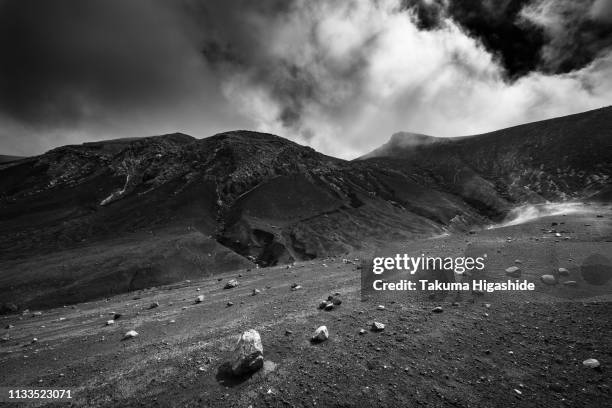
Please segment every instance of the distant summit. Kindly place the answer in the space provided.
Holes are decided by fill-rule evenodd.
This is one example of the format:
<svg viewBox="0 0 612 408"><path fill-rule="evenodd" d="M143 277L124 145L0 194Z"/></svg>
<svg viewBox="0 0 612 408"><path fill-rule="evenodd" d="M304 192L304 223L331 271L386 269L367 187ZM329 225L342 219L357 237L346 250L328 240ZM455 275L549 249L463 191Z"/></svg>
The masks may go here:
<svg viewBox="0 0 612 408"><path fill-rule="evenodd" d="M388 142L376 149L358 158L358 160L380 157L394 156L398 150L404 151L407 150L412 150L418 147L431 145L437 143L443 143L446 139L431 136L417 133L407 132L397 132L391 136Z"/></svg>

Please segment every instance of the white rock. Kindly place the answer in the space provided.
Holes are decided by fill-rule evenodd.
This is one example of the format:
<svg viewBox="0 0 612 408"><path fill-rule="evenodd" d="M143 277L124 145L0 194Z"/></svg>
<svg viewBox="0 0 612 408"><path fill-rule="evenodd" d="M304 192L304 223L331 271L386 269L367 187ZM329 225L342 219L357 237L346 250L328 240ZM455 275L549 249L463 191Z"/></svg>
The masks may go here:
<svg viewBox="0 0 612 408"><path fill-rule="evenodd" d="M600 367L600 365L599 361L593 358L589 358L589 359L583 361L583 365L586 367L592 368L596 368Z"/></svg>
<svg viewBox="0 0 612 408"><path fill-rule="evenodd" d="M371 327L372 331L382 331L385 329L385 325L382 323L378 322L374 321L376 322L373 322Z"/></svg>
<svg viewBox="0 0 612 408"><path fill-rule="evenodd" d="M239 285L239 282L235 279L231 279L225 284L224 289L230 289L235 287Z"/></svg>
<svg viewBox="0 0 612 408"><path fill-rule="evenodd" d="M559 268L558 271L559 275L564 276L568 276L569 274L569 270L565 268Z"/></svg>
<svg viewBox="0 0 612 408"><path fill-rule="evenodd" d="M238 376L248 374L256 371L263 367L264 360L263 353L263 348L260 335L256 330L251 329L242 333L234 350L234 354L231 366L233 374Z"/></svg>
<svg viewBox="0 0 612 408"><path fill-rule="evenodd" d="M552 275L547 274L541 276L541 281L546 284L549 285L555 285L557 282L554 276Z"/></svg>
<svg viewBox="0 0 612 408"><path fill-rule="evenodd" d="M311 339L315 342L321 342L326 340L329 338L329 334L328 330L326 326L320 326L320 327L316 329Z"/></svg>
<svg viewBox="0 0 612 408"><path fill-rule="evenodd" d="M505 271L508 276L515 277L520 277L521 273L521 269L519 267L515 266L510 266L512 267L508 267Z"/></svg>
<svg viewBox="0 0 612 408"><path fill-rule="evenodd" d="M106 323L107 326L112 325L116 322L115 321L111 319L112 320L108 320Z"/></svg>
<svg viewBox="0 0 612 408"><path fill-rule="evenodd" d="M127 332L126 332L123 338L124 339L131 339L137 337L139 335L135 330L131 330Z"/></svg>
<svg viewBox="0 0 612 408"><path fill-rule="evenodd" d="M385 306L383 305L378 305L377 308L377 310L385 310Z"/></svg>

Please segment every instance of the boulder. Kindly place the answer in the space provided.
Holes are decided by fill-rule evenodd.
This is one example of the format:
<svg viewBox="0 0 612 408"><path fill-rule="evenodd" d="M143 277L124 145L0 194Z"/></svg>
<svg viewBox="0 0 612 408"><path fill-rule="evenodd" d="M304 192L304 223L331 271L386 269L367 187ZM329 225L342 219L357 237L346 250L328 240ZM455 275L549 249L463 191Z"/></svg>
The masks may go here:
<svg viewBox="0 0 612 408"><path fill-rule="evenodd" d="M235 279L231 279L225 284L224 289L230 289L235 287L239 285L239 282Z"/></svg>
<svg viewBox="0 0 612 408"><path fill-rule="evenodd" d="M555 285L557 282L556 278L552 275L548 274L541 276L541 281L544 283L548 285Z"/></svg>
<svg viewBox="0 0 612 408"><path fill-rule="evenodd" d="M385 329L385 325L383 323L377 322L376 321L372 323L371 330L377 332L383 331Z"/></svg>
<svg viewBox="0 0 612 408"><path fill-rule="evenodd" d="M320 327L316 329L311 339L314 342L321 342L326 340L330 337L329 336L328 330L326 326L320 326Z"/></svg>
<svg viewBox="0 0 612 408"><path fill-rule="evenodd" d="M515 266L510 266L512 267L509 267L505 270L506 274L506 275L517 278L521 276L521 270L519 267Z"/></svg>
<svg viewBox="0 0 612 408"><path fill-rule="evenodd" d="M263 353L263 348L260 335L256 330L251 329L242 333L234 349L231 364L232 373L237 376L241 376L255 372L263 367L264 360Z"/></svg>
<svg viewBox="0 0 612 408"><path fill-rule="evenodd" d="M583 365L586 367L591 368L598 368L600 367L600 363L597 359L591 358L588 359L583 361Z"/></svg>
<svg viewBox="0 0 612 408"><path fill-rule="evenodd" d="M126 332L123 338L125 340L134 338L138 336L140 334L134 330L128 330L130 331Z"/></svg>

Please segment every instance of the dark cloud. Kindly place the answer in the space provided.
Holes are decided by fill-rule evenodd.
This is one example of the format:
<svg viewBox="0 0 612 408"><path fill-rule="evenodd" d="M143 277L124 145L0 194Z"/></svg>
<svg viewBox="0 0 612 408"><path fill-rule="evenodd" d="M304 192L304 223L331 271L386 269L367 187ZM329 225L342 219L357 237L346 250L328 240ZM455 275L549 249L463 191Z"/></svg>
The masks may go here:
<svg viewBox="0 0 612 408"><path fill-rule="evenodd" d="M202 136L232 128L249 128L274 132L301 141L330 153L348 156L370 149L400 129L441 135L460 134L593 107L607 95L608 52L610 48L612 15L608 0L259 0L183 0L175 2L160 0L0 0L0 151L32 153L56 144L107 137L130 136L180 131ZM579 96L562 101L551 87L571 90ZM477 113L498 105L500 112ZM502 120L501 105L507 108Z"/></svg>

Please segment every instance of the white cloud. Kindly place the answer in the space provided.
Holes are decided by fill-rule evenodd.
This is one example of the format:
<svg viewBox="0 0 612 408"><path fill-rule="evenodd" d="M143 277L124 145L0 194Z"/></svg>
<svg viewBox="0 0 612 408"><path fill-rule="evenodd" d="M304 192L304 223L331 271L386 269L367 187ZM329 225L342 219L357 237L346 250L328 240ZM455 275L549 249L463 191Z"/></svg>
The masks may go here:
<svg viewBox="0 0 612 408"><path fill-rule="evenodd" d="M610 104L612 100L612 53L608 53L581 70L561 75L530 74L512 83L506 81L502 66L478 41L470 37L451 21L447 19L441 28L427 31L419 30L410 14L399 10L399 1L389 0L366 2L355 0L340 2L330 0L316 3L304 0L298 2L288 18L279 18L267 23L268 58L296 66L310 80L308 97L301 100L301 116L297 123L288 124L278 120L284 101L275 95L273 89L262 85L257 76L248 70L225 77L225 94L260 130L278 134L312 146L326 153L346 158L353 158L385 142L392 133L403 130L448 137L484 132L522 123L591 109ZM552 14L540 13L543 18Z"/></svg>

